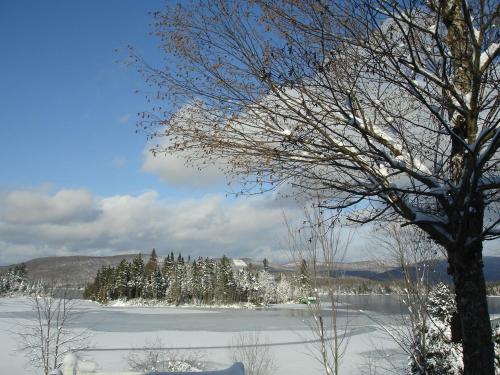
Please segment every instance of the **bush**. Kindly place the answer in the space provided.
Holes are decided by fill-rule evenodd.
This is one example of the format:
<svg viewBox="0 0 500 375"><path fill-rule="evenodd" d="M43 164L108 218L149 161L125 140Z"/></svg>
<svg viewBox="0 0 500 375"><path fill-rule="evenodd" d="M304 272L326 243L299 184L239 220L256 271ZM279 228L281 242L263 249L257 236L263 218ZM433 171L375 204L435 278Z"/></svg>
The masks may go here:
<svg viewBox="0 0 500 375"><path fill-rule="evenodd" d="M410 366L409 374L414 375L456 375L463 374L463 367L462 350L460 345L452 342L450 325L453 314L456 311L453 292L444 284L439 282L430 293L427 307L429 318L427 321L426 328L420 334L425 335L424 340L417 340L417 342L423 343L423 347L413 348L415 352L414 356L410 359Z"/></svg>
<svg viewBox="0 0 500 375"><path fill-rule="evenodd" d="M162 340L158 338L146 341L143 348L138 348L130 352L127 358L130 371L154 373L163 372L198 372L204 370L204 365L202 361L204 355L199 352L193 352L189 353L175 350L166 350Z"/></svg>

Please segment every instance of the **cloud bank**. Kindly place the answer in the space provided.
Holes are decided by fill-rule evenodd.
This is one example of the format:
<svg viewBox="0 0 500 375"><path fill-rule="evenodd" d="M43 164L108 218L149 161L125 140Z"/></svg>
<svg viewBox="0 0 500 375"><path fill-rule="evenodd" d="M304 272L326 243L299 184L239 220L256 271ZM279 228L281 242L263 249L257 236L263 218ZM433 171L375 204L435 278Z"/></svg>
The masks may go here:
<svg viewBox="0 0 500 375"><path fill-rule="evenodd" d="M291 257L288 250L287 229L284 223L284 213L288 221L300 225L303 219L303 211L299 206L271 195L244 197L237 199L227 199L221 195L209 195L194 199L162 199L155 190L136 195L118 195L99 197L84 189L51 191L43 190L16 190L0 192L0 265L6 265L39 257L61 255L111 255L136 252L149 253L154 246L160 254L179 251L185 255L218 257L224 254L230 257L249 257L257 261L266 257L273 261L288 263ZM345 261L380 258L384 254L372 242L370 225L353 233ZM498 240L485 244L485 255L498 255Z"/></svg>
<svg viewBox="0 0 500 375"><path fill-rule="evenodd" d="M7 264L36 257L59 255L108 255L129 252L139 252L148 253L154 246L161 254L172 251L194 256L249 256L259 259L261 255L281 259L285 256L282 249L286 246L286 229L283 223L283 209L272 197L260 196L229 200L220 195L210 195L196 199L170 200L161 198L153 190L139 195L117 195L106 197L98 197L83 189L75 190L62 190L52 193L33 191L11 191L0 196L0 264Z"/></svg>

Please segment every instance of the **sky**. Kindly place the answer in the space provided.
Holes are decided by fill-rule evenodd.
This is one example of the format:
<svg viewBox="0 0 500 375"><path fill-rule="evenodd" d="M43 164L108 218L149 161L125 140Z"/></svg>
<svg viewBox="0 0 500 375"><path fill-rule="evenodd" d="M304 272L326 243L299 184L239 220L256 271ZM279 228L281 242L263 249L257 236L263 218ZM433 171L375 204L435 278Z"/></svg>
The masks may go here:
<svg viewBox="0 0 500 375"><path fill-rule="evenodd" d="M174 157L151 157L145 135L136 133L137 113L150 109L144 97L148 89L135 69L127 64L127 46L131 45L149 61L160 61L162 56L155 39L150 35L150 11L161 9L163 2L158 0L138 1L123 0L49 1L2 0L0 4L0 42L3 47L0 60L0 104L0 143L0 266L44 256L67 255L107 255L136 252L149 253L154 246L160 255L172 251L194 256L219 256L263 258L284 262L289 258L285 217L299 217L301 208L276 198L276 194L237 198L229 195L224 177L215 167L202 172L185 167L182 159Z"/></svg>
<svg viewBox="0 0 500 375"><path fill-rule="evenodd" d="M44 256L67 255L109 255L127 253L149 253L154 246L160 255L173 251L193 256L219 256L263 258L283 262L290 259L284 218L302 218L302 209L292 202L285 201L274 194L236 198L229 193L224 176L214 166L202 171L185 167L182 159L172 156L155 158L148 152L149 146L145 135L136 133L137 113L151 109L145 98L148 89L140 75L127 63L127 46L131 45L148 61L157 62L163 59L156 39L150 35L151 12L162 8L163 2L158 0L139 1L125 0L48 1L0 0L0 41L2 48L0 59L0 164L0 266ZM356 231L345 260L374 258L373 246L367 246L370 228Z"/></svg>

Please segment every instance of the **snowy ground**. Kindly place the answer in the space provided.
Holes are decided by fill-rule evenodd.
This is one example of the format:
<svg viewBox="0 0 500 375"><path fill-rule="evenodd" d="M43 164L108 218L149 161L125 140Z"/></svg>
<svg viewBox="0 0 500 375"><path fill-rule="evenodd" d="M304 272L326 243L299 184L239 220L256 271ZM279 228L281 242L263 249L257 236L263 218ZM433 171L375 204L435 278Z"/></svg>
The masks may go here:
<svg viewBox="0 0 500 375"><path fill-rule="evenodd" d="M127 370L126 358L130 348L142 347L147 339L160 338L167 347L201 352L210 368L224 368L230 364L228 345L238 332L259 331L273 344L268 348L275 353L278 368L276 375L293 374L322 374L319 364L312 356L310 350L314 350L316 345L304 343L315 338L311 336L307 307L302 305L281 305L262 310L250 310L155 307L127 307L123 306L105 307L83 300L78 309L83 313L78 319L75 329L89 329L94 349L86 353L87 359L97 364L98 369L106 371ZM396 345L388 339L380 328L369 316L383 320L388 324L397 324L396 316L368 310L361 313L357 310L342 309L339 313L339 321L341 326L347 325L349 339L346 353L342 361L343 374L364 374L374 362L369 358L396 353ZM2 374L22 374L26 372L23 368L25 360L15 349L16 345L15 336L9 332L15 330L18 324L30 318L25 298L2 298L0 302L0 363L2 363ZM400 362L405 360L399 355L396 360ZM385 373L380 367L378 373ZM37 373L30 368L29 373Z"/></svg>

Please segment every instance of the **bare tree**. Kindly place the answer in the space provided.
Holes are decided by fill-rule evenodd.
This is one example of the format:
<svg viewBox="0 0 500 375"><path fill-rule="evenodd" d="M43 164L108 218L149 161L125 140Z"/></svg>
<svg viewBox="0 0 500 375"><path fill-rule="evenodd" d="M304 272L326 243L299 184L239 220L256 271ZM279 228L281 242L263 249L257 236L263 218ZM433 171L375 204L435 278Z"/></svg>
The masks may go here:
<svg viewBox="0 0 500 375"><path fill-rule="evenodd" d="M340 368L341 361L347 348L348 340L348 319L342 325L337 313L340 307L341 285L335 278L342 276L337 264L343 259L349 245L351 236L340 237L340 224L338 220L331 221L325 220L319 208L312 210L305 210L305 219L302 226L297 230L288 225L290 248L296 262L302 261L307 267L309 283L309 295L313 296L313 300L307 302L312 319L311 331L318 342L310 345L310 353L322 366L326 375L337 375L341 373Z"/></svg>
<svg viewBox="0 0 500 375"><path fill-rule="evenodd" d="M497 239L500 235L498 150L500 142L498 79L500 46L498 31L499 2L495 0L351 0L339 2L331 0L255 0L201 0L179 4L169 3L164 11L156 12L154 30L169 61L164 68L153 68L131 51L148 83L157 88L154 100L167 100L167 104L143 115L140 125L154 138L164 137L151 152L178 152L185 155L189 163L200 165L221 159L227 162L229 175L242 177L242 191L269 190L290 182L300 192L310 192L321 197L321 207L344 210L351 220L361 223L398 218L419 227L446 250L450 273L453 277L463 342L465 373L470 374L494 374L493 349L487 305L482 256L483 241Z"/></svg>
<svg viewBox="0 0 500 375"><path fill-rule="evenodd" d="M432 323L428 313L429 303L429 295L432 288L433 274L440 250L433 242L428 239L424 232L414 227L408 227L402 228L395 223L381 228L377 236L377 240L387 252L388 256L401 271L403 282L403 302L408 309L408 315L403 316L402 324L395 329L382 324L384 328L410 359L410 365L414 368L412 373L427 374L429 355L427 334L429 325Z"/></svg>
<svg viewBox="0 0 500 375"><path fill-rule="evenodd" d="M130 370L135 371L152 373L165 372L175 372L200 371L204 369L203 359L206 355L200 351L190 352L175 350L166 348L162 339L158 337L151 340L146 341L144 347L138 348L131 351L127 356L127 360Z"/></svg>
<svg viewBox="0 0 500 375"><path fill-rule="evenodd" d="M277 368L276 359L274 353L269 346L269 341L259 332L256 331L252 332L243 332L237 335L232 341L230 347L230 357L233 362L242 362L245 367L245 374L250 375L273 375Z"/></svg>
<svg viewBox="0 0 500 375"><path fill-rule="evenodd" d="M54 369L58 369L62 364L64 357L71 352L77 352L88 347L89 333L85 330L79 330L69 327L79 314L77 310L77 300L69 299L65 291L60 291L60 296L55 297L55 288L44 287L29 298L29 304L32 314L31 321L20 323L19 329L13 333L19 338L18 350L26 354L28 361L28 365L42 369L45 375Z"/></svg>

